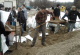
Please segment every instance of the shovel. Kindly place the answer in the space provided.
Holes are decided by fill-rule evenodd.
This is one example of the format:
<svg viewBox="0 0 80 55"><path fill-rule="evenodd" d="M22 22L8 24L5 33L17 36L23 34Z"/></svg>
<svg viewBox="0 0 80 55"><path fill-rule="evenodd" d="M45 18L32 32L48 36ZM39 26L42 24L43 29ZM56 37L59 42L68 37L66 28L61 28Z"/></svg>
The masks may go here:
<svg viewBox="0 0 80 55"><path fill-rule="evenodd" d="M44 23L40 25L35 28L28 31L28 35L24 37L31 40L32 42L33 40L33 38L29 35L32 33L30 32L34 30L47 23L47 22Z"/></svg>

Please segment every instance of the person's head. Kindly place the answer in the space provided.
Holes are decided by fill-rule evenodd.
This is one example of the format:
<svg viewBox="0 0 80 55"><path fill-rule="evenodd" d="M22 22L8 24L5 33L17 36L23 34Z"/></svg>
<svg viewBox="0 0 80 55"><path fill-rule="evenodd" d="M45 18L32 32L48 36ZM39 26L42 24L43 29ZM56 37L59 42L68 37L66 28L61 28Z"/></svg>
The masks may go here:
<svg viewBox="0 0 80 55"><path fill-rule="evenodd" d="M4 5L0 4L0 10L4 10Z"/></svg>
<svg viewBox="0 0 80 55"><path fill-rule="evenodd" d="M23 4L22 6L22 10L24 8L26 8L25 4Z"/></svg>
<svg viewBox="0 0 80 55"><path fill-rule="evenodd" d="M13 5L12 10L15 10L15 6L14 7Z"/></svg>
<svg viewBox="0 0 80 55"><path fill-rule="evenodd" d="M43 5L41 7L42 10L47 8Z"/></svg>
<svg viewBox="0 0 80 55"><path fill-rule="evenodd" d="M18 11L21 11L22 10L20 6L18 9Z"/></svg>
<svg viewBox="0 0 80 55"><path fill-rule="evenodd" d="M60 4L57 4L57 7L60 7Z"/></svg>
<svg viewBox="0 0 80 55"><path fill-rule="evenodd" d="M72 6L71 8L72 10L76 10L76 6Z"/></svg>

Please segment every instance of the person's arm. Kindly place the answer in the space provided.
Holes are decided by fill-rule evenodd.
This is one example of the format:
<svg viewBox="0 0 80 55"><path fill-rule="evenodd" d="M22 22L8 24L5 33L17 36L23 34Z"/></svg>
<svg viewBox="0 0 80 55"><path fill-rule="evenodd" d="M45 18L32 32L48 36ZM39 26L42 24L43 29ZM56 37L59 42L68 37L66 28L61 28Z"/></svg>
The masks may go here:
<svg viewBox="0 0 80 55"><path fill-rule="evenodd" d="M62 20L66 21L64 18L68 16L65 14L62 18Z"/></svg>
<svg viewBox="0 0 80 55"><path fill-rule="evenodd" d="M51 12L47 10L46 9L47 14L52 14L50 15L54 16L53 12Z"/></svg>
<svg viewBox="0 0 80 55"><path fill-rule="evenodd" d="M78 11L77 14L80 20L80 13Z"/></svg>
<svg viewBox="0 0 80 55"><path fill-rule="evenodd" d="M17 11L13 10L14 16L12 17L16 18L16 12Z"/></svg>
<svg viewBox="0 0 80 55"><path fill-rule="evenodd" d="M3 24L0 20L0 34L4 34L5 36L5 29Z"/></svg>
<svg viewBox="0 0 80 55"><path fill-rule="evenodd" d="M68 16L68 21L70 21L70 18L72 11L69 11Z"/></svg>
<svg viewBox="0 0 80 55"><path fill-rule="evenodd" d="M20 14L18 11L17 16L17 20L19 23Z"/></svg>
<svg viewBox="0 0 80 55"><path fill-rule="evenodd" d="M55 18L53 12L51 12L47 10L46 9L47 13L47 14L51 14L53 16L49 18L51 18L51 20L55 20Z"/></svg>
<svg viewBox="0 0 80 55"><path fill-rule="evenodd" d="M39 17L40 13L39 11L36 15L36 16L35 18L37 23L39 21Z"/></svg>

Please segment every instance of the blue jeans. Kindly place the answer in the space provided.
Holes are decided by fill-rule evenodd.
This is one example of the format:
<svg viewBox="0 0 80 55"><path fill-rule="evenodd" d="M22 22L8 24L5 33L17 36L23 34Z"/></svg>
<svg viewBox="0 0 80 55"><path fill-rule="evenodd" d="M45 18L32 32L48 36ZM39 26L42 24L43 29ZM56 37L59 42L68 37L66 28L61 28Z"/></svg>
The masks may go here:
<svg viewBox="0 0 80 55"><path fill-rule="evenodd" d="M16 22L13 21L12 24L14 26L16 26Z"/></svg>
<svg viewBox="0 0 80 55"><path fill-rule="evenodd" d="M11 22L13 26L16 26L16 22L13 20L16 18L12 18L12 22Z"/></svg>
<svg viewBox="0 0 80 55"><path fill-rule="evenodd" d="M69 23L68 26L68 32L74 31L73 30L74 27L75 29L75 23Z"/></svg>

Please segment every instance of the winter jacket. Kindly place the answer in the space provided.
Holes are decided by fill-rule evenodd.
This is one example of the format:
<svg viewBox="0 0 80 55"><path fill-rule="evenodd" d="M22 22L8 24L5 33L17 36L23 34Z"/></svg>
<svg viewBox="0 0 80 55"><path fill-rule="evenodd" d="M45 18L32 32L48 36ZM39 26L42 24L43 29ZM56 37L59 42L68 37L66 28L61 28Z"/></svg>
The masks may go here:
<svg viewBox="0 0 80 55"><path fill-rule="evenodd" d="M24 16L24 12L23 11L19 11L17 17L17 21L18 19L19 23L25 23L26 21Z"/></svg>
<svg viewBox="0 0 80 55"><path fill-rule="evenodd" d="M54 11L54 15L59 17L60 15L60 9L59 8L55 8Z"/></svg>
<svg viewBox="0 0 80 55"><path fill-rule="evenodd" d="M24 16L27 21L27 9L25 8L21 10L24 12Z"/></svg>
<svg viewBox="0 0 80 55"><path fill-rule="evenodd" d="M75 10L76 11L71 10L68 15L68 19L70 20L69 23L75 23L77 18L77 15L80 19L80 15L79 12Z"/></svg>
<svg viewBox="0 0 80 55"><path fill-rule="evenodd" d="M16 11L14 10L12 10L9 16L8 21L12 21L10 22L14 21L14 20L16 17Z"/></svg>
<svg viewBox="0 0 80 55"><path fill-rule="evenodd" d="M13 17L16 18L16 11L14 10L12 10Z"/></svg>
<svg viewBox="0 0 80 55"><path fill-rule="evenodd" d="M37 23L44 23L46 21L48 13L49 15L50 13L53 17L53 13L48 11L49 10L42 10L38 12L36 16L36 18L35 18Z"/></svg>
<svg viewBox="0 0 80 55"><path fill-rule="evenodd" d="M61 18L65 21L67 21L63 18L68 17L68 15L69 14L63 14L65 15Z"/></svg>

